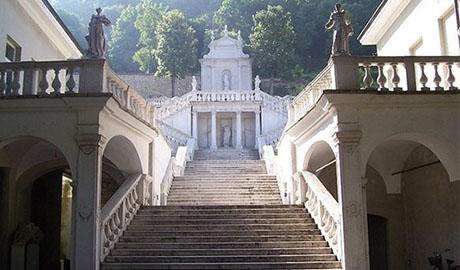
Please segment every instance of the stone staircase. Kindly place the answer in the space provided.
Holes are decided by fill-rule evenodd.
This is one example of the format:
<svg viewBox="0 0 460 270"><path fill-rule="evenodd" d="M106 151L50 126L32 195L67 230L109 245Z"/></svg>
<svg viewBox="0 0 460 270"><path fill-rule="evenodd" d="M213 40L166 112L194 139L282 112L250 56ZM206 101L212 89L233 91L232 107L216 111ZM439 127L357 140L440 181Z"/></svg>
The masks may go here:
<svg viewBox="0 0 460 270"><path fill-rule="evenodd" d="M233 148L220 148L216 150L211 150L207 149L195 151L194 156L194 160L259 160L259 154L257 150L249 149L242 149L238 150Z"/></svg>
<svg viewBox="0 0 460 270"><path fill-rule="evenodd" d="M143 207L136 216L121 239L102 265L102 269L233 269L237 270L250 269L340 269L341 266L311 217L303 207L282 205L275 177L266 174L263 162L259 160L196 160L188 163L183 177L175 177L168 199L168 206L154 207Z"/></svg>

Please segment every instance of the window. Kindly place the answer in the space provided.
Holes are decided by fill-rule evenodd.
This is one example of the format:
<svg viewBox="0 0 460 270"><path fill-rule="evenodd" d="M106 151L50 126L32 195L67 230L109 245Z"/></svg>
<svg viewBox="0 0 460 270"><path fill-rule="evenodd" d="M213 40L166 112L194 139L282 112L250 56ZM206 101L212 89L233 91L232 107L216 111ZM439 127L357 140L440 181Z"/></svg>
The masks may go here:
<svg viewBox="0 0 460 270"><path fill-rule="evenodd" d="M420 52L423 45L423 40L424 39L420 38L409 48L409 53L411 56L415 56L420 55Z"/></svg>
<svg viewBox="0 0 460 270"><path fill-rule="evenodd" d="M17 62L21 60L21 47L9 36L7 36L6 48L5 53L5 58L6 62ZM6 86L6 94L9 94L12 90L12 84L14 76L20 76L19 72L6 72L6 74L0 74L4 76L0 76L1 77L5 76L6 82L5 80Z"/></svg>
<svg viewBox="0 0 460 270"><path fill-rule="evenodd" d="M6 45L5 60L8 62L16 62L21 60L21 48L18 43L14 41L11 37L8 36L7 39Z"/></svg>
<svg viewBox="0 0 460 270"><path fill-rule="evenodd" d="M441 45L442 55L457 55L460 53L459 48L459 42L457 24L454 9L455 8L451 7L440 17L438 21L440 33L440 39Z"/></svg>

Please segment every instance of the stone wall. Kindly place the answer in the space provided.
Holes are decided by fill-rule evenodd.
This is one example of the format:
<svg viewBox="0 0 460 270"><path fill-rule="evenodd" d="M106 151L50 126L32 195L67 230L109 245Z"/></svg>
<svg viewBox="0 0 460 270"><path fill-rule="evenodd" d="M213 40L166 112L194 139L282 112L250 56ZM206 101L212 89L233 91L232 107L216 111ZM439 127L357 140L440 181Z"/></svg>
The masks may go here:
<svg viewBox="0 0 460 270"><path fill-rule="evenodd" d="M171 97L172 92L171 81L170 79L162 78L149 74L119 74L120 78L122 79L132 87L137 90L140 94L146 98L152 98L156 97L163 96ZM176 96L180 96L192 90L192 76L187 76L183 79L176 79ZM200 82L200 77L196 76L197 81Z"/></svg>

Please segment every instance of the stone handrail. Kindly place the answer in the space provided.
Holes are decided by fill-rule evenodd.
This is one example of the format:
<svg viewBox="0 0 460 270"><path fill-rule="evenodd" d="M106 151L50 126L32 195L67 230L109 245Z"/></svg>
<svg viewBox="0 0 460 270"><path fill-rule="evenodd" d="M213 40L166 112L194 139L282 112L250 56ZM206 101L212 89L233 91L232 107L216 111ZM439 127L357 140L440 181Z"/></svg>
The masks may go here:
<svg viewBox="0 0 460 270"><path fill-rule="evenodd" d="M259 140L264 143L263 144L262 146L265 145L270 145L274 146L278 143L281 136L283 132L284 128L284 126L280 126L282 127L278 127L259 136Z"/></svg>
<svg viewBox="0 0 460 270"><path fill-rule="evenodd" d="M172 157L169 163L162 180L160 188L161 189L160 202L161 205L166 205L167 203L167 199L172 183L174 176L174 169L176 161L174 157Z"/></svg>
<svg viewBox="0 0 460 270"><path fill-rule="evenodd" d="M291 125L298 121L312 109L322 95L324 90L361 91L385 92L389 94L406 92L423 94L434 92L458 91L460 86L460 56L410 56L394 57L368 56L364 57L354 56L332 56L328 64L318 75L299 95L295 97L289 110L289 124Z"/></svg>
<svg viewBox="0 0 460 270"><path fill-rule="evenodd" d="M185 133L173 127L162 121L157 119L156 122L157 127L162 131L164 135L168 140L168 142L172 145L173 151L174 153L179 147L183 146L186 146L189 141L193 139L194 138Z"/></svg>
<svg viewBox="0 0 460 270"><path fill-rule="evenodd" d="M287 118L288 116L288 106L291 101L292 97L290 96L281 97L279 96L273 96L266 93L260 90L255 90L258 96L258 100L261 100L264 107L265 108L279 113L285 117Z"/></svg>
<svg viewBox="0 0 460 270"><path fill-rule="evenodd" d="M296 122L312 109L321 96L323 92L323 90L332 88L332 68L330 63L308 84L302 92L293 99L292 103L292 109L289 116L289 123L292 123Z"/></svg>
<svg viewBox="0 0 460 270"><path fill-rule="evenodd" d="M107 65L106 68L106 86L107 92L112 93L114 98L118 101L123 108L131 112L139 118L153 126L155 122L154 121L154 107L143 97L135 90L132 88L125 82Z"/></svg>
<svg viewBox="0 0 460 270"><path fill-rule="evenodd" d="M316 223L335 254L338 258L340 260L342 256L340 241L341 235L340 231L341 225L341 211L338 203L328 191L318 178L313 174L306 171L295 173L294 178L297 182L302 182L306 184L306 189L301 196L305 196L305 206Z"/></svg>
<svg viewBox="0 0 460 270"><path fill-rule="evenodd" d="M360 83L359 88L365 90L372 89L376 89L380 91L407 91L411 92L420 91L437 91L458 90L458 82L460 82L460 56L408 56L404 57L356 57L355 60L359 70L363 73L359 81Z"/></svg>
<svg viewBox="0 0 460 270"><path fill-rule="evenodd" d="M192 97L191 101L198 102L211 102L234 101L257 101L258 99L256 93L253 91L211 91L207 92L199 91L195 91Z"/></svg>
<svg viewBox="0 0 460 270"><path fill-rule="evenodd" d="M183 95L184 96L169 98L165 97L161 97L148 100L156 109L156 119L163 121L169 117L177 113L182 111L190 106L190 101L192 100L193 96L196 91L192 91Z"/></svg>
<svg viewBox="0 0 460 270"><path fill-rule="evenodd" d="M103 261L113 248L134 217L141 205L148 205L151 201L151 186L153 179L148 176L139 174L128 177L101 210L101 261Z"/></svg>
<svg viewBox="0 0 460 270"><path fill-rule="evenodd" d="M287 188L288 182L283 173L282 166L278 166L278 161L273 148L271 145L262 145L259 150L260 158L265 161L266 169L268 174L276 176L277 181L280 194L283 204L289 204L288 192ZM264 144L261 141L260 144Z"/></svg>
<svg viewBox="0 0 460 270"><path fill-rule="evenodd" d="M32 61L20 62L0 63L0 96L68 96L87 95L93 93L112 93L114 98L119 102L121 107L143 121L153 126L154 107L150 104L133 89L116 75L110 68L104 59L79 59L77 60L55 61L42 61L38 62Z"/></svg>

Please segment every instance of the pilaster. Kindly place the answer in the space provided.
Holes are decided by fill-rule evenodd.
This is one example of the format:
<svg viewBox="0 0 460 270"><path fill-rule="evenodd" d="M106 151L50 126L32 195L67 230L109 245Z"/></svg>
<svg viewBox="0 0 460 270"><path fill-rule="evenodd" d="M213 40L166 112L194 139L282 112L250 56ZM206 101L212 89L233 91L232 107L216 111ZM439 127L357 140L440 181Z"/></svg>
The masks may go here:
<svg viewBox="0 0 460 270"><path fill-rule="evenodd" d="M333 138L336 143L336 163L339 204L340 204L342 215L342 222L341 226L342 238L343 264L344 269L359 270L369 270L368 251L367 220L365 190L360 172L360 158L359 143L362 133L358 130L347 130L341 131L335 133Z"/></svg>
<svg viewBox="0 0 460 270"><path fill-rule="evenodd" d="M102 147L105 143L105 138L98 134L80 134L76 136L76 140L79 150L76 168L76 174L74 177L73 224L73 250L72 269L82 269L95 270L99 269L100 257L100 212L101 208L100 203L102 164Z"/></svg>

